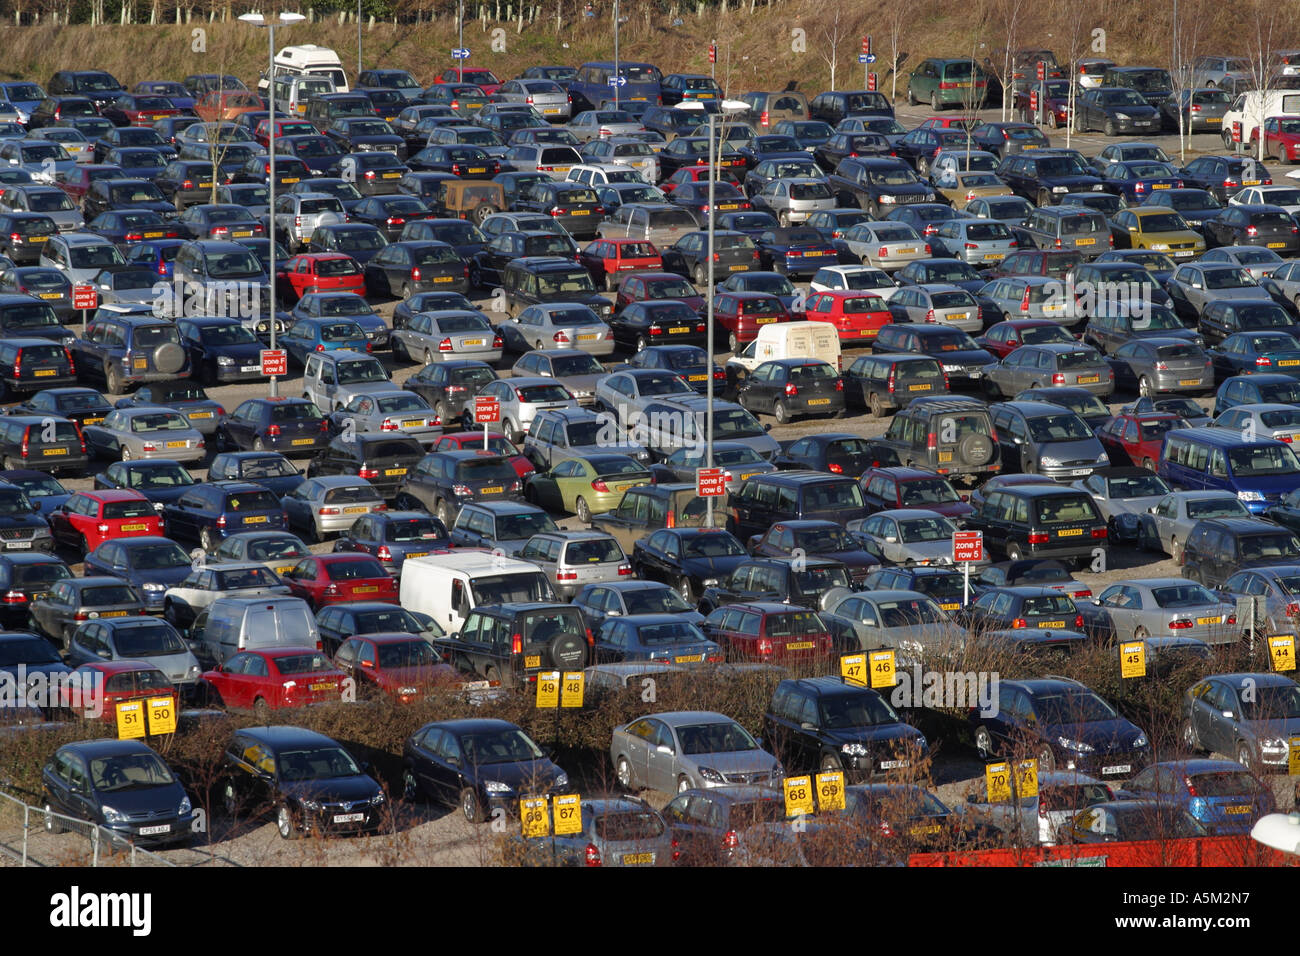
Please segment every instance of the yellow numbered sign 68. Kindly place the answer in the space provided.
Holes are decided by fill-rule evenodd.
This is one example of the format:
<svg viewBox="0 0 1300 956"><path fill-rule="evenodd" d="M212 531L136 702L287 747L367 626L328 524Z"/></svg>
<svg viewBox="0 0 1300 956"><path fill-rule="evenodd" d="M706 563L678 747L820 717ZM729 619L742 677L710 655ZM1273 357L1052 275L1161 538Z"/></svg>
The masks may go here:
<svg viewBox="0 0 1300 956"><path fill-rule="evenodd" d="M1010 766L1006 761L986 764L986 783L989 802L996 802L1008 801L1011 797L1010 774Z"/></svg>
<svg viewBox="0 0 1300 956"><path fill-rule="evenodd" d="M573 834L582 832L581 807L581 797L577 794L555 796L553 806L555 835Z"/></svg>
<svg viewBox="0 0 1300 956"><path fill-rule="evenodd" d="M1121 663L1121 678L1134 678L1146 676L1145 651L1145 642L1140 641L1122 643L1120 647Z"/></svg>
<svg viewBox="0 0 1300 956"><path fill-rule="evenodd" d="M1270 656L1274 672L1287 672L1296 670L1295 638L1291 635L1281 635L1268 638Z"/></svg>
<svg viewBox="0 0 1300 956"><path fill-rule="evenodd" d="M844 810L846 805L845 799L844 776L843 771L827 771L816 774L817 803L819 811Z"/></svg>
<svg viewBox="0 0 1300 956"><path fill-rule="evenodd" d="M840 664L841 676L845 683L857 686L867 686L867 670L865 654L842 655Z"/></svg>
<svg viewBox="0 0 1300 956"><path fill-rule="evenodd" d="M147 702L147 713L149 733L153 735L171 734L176 732L177 726L177 720L175 700L170 696L149 698Z"/></svg>
<svg viewBox="0 0 1300 956"><path fill-rule="evenodd" d="M870 653L870 687L875 688L892 688L896 685L895 672L895 654L892 649L873 652Z"/></svg>
<svg viewBox="0 0 1300 956"><path fill-rule="evenodd" d="M558 707L560 695L560 672L556 671L540 672L536 675L537 686L536 707L543 709L552 709Z"/></svg>
<svg viewBox="0 0 1300 956"><path fill-rule="evenodd" d="M784 782L784 792L787 817L814 813L814 798L812 781L809 776L796 777L786 778Z"/></svg>
<svg viewBox="0 0 1300 956"><path fill-rule="evenodd" d="M118 703L116 707L117 728L119 739L140 738L145 736L146 732L144 714L144 702L136 700Z"/></svg>
<svg viewBox="0 0 1300 956"><path fill-rule="evenodd" d="M1038 797L1038 763L1036 759L1028 759L1019 762L1017 766L1016 789L1018 797Z"/></svg>
<svg viewBox="0 0 1300 956"><path fill-rule="evenodd" d="M522 832L523 837L547 837L550 833L550 820L548 810L548 798L544 797L521 798L520 805Z"/></svg>

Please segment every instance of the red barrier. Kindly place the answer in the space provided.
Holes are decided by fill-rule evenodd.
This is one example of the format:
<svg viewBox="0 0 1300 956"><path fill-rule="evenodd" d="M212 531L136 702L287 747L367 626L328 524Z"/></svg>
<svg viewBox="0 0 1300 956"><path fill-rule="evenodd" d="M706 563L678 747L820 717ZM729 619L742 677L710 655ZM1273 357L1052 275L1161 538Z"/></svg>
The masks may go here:
<svg viewBox="0 0 1300 956"><path fill-rule="evenodd" d="M1038 866L1177 867L1272 867L1297 865L1295 859L1263 845L1243 835L1157 841L1125 842L1090 845L1070 845L1017 849L995 849L979 851L911 854L908 865L915 867L1015 867Z"/></svg>

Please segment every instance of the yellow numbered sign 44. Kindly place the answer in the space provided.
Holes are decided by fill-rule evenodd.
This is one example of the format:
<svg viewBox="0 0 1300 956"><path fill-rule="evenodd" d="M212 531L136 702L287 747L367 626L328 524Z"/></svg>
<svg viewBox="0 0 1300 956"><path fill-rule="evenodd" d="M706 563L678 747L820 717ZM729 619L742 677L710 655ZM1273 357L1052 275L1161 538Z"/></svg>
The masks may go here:
<svg viewBox="0 0 1300 956"><path fill-rule="evenodd" d="M857 686L867 686L867 666L865 654L842 655L840 663L841 676L845 683Z"/></svg>
<svg viewBox="0 0 1300 956"><path fill-rule="evenodd" d="M784 780L784 790L786 810L786 815L790 817L807 814L812 814L814 810L814 795L812 781L809 776L790 777Z"/></svg>
<svg viewBox="0 0 1300 956"><path fill-rule="evenodd" d="M559 706L560 698L560 671L549 671L536 674L537 687L536 706L540 709L552 709Z"/></svg>
<svg viewBox="0 0 1300 956"><path fill-rule="evenodd" d="M550 835L550 818L548 810L548 798L544 797L521 798L520 807L522 833L523 837L545 837Z"/></svg>
<svg viewBox="0 0 1300 956"><path fill-rule="evenodd" d="M554 823L554 830L556 835L563 835L581 833L583 828L581 816L581 797L576 794L556 796L553 803Z"/></svg>
<svg viewBox="0 0 1300 956"><path fill-rule="evenodd" d="M146 736L145 715L145 702L140 700L120 702L116 706L117 730L119 739L140 738Z"/></svg>
<svg viewBox="0 0 1300 956"><path fill-rule="evenodd" d="M1120 647L1121 665L1121 675L1123 679L1144 677L1146 673L1146 667L1145 658L1146 646L1144 641L1123 642Z"/></svg>
<svg viewBox="0 0 1300 956"><path fill-rule="evenodd" d="M895 674L895 652L891 649L871 652L869 656L870 666L870 685L873 689L888 688L894 687L896 683Z"/></svg>
<svg viewBox="0 0 1300 956"><path fill-rule="evenodd" d="M818 809L823 812L837 810L844 810L846 806L844 775L842 771L826 771L816 774L816 789Z"/></svg>
<svg viewBox="0 0 1300 956"><path fill-rule="evenodd" d="M1268 638L1270 656L1274 672L1288 672L1296 670L1296 643L1294 635L1280 635Z"/></svg>
<svg viewBox="0 0 1300 956"><path fill-rule="evenodd" d="M171 734L176 732L177 726L177 718L175 698L170 696L156 697L147 699L147 714L149 733L153 735Z"/></svg>
<svg viewBox="0 0 1300 956"><path fill-rule="evenodd" d="M1010 800L1011 796L1010 766L1006 761L986 764L986 785L989 802L1001 802Z"/></svg>
<svg viewBox="0 0 1300 956"><path fill-rule="evenodd" d="M1016 790L1018 798L1038 797L1038 761L1034 759L1027 759L1019 762L1017 766L1016 777Z"/></svg>

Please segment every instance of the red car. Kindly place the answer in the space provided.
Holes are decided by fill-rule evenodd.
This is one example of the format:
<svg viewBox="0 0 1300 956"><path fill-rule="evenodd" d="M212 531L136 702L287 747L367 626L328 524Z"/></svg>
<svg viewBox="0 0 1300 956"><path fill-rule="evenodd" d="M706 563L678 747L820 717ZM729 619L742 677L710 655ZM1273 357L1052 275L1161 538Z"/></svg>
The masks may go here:
<svg viewBox="0 0 1300 956"><path fill-rule="evenodd" d="M318 131L312 123L302 119L285 118L276 120L274 134L277 139L282 137L298 135L318 135ZM268 146L268 119L263 119L258 121L253 134L255 141L265 148Z"/></svg>
<svg viewBox="0 0 1300 956"><path fill-rule="evenodd" d="M325 653L314 647L278 648L266 651L246 651L233 655L221 665L201 675L209 702L231 709L250 709L260 716L274 710L340 701L344 694L346 675L333 664Z"/></svg>
<svg viewBox="0 0 1300 956"><path fill-rule="evenodd" d="M867 346L876 338L883 325L892 322L892 315L884 299L876 295L852 290L835 290L812 293L805 301L805 319L826 322L836 326L842 344Z"/></svg>
<svg viewBox="0 0 1300 956"><path fill-rule="evenodd" d="M920 508L937 512L951 519L958 520L972 514L974 509L953 487L948 479L928 471L909 467L897 466L870 469L860 477L859 482L867 507L871 512L901 508Z"/></svg>
<svg viewBox="0 0 1300 956"><path fill-rule="evenodd" d="M918 128L931 129L963 129L972 128L982 121L959 116L944 116L942 117L930 117L919 124Z"/></svg>
<svg viewBox="0 0 1300 956"><path fill-rule="evenodd" d="M122 702L168 696L172 697L174 714L177 695L174 686L160 669L142 661L119 660L88 663L76 668L70 681L60 687L60 705L86 719L101 718L116 722L116 705Z"/></svg>
<svg viewBox="0 0 1300 956"><path fill-rule="evenodd" d="M491 70L486 69L455 67L447 70L442 74L440 81L446 83L461 83L472 84L478 87L489 96L498 92L502 82Z"/></svg>
<svg viewBox="0 0 1300 956"><path fill-rule="evenodd" d="M663 268L662 257L650 241L629 239L596 239L578 254L578 260L591 274L595 283L612 292L619 284L618 273L637 271L661 272Z"/></svg>
<svg viewBox="0 0 1300 956"><path fill-rule="evenodd" d="M827 660L832 652L832 637L825 623L815 611L774 602L753 602L727 605L712 612L702 626L706 636L720 645L730 661L789 662Z"/></svg>
<svg viewBox="0 0 1300 956"><path fill-rule="evenodd" d="M488 451L508 458L521 479L531 476L535 471L532 462L512 443L502 434L489 432L488 437ZM462 450L481 450L483 446L483 431L468 430L442 434L430 447L431 452Z"/></svg>
<svg viewBox="0 0 1300 956"><path fill-rule="evenodd" d="M697 160L697 165L680 168L658 185L665 194L671 194L678 184L708 181L707 157L702 157ZM740 187L740 181L733 169L744 169L745 159L738 157L734 159L718 157L717 166L719 167L716 180Z"/></svg>
<svg viewBox="0 0 1300 956"><path fill-rule="evenodd" d="M1130 465L1144 467L1154 471L1160 458L1165 433L1172 429L1187 427L1186 421L1180 417L1171 413L1139 414L1121 412L1097 430L1097 437L1107 452L1113 464L1119 466Z"/></svg>
<svg viewBox="0 0 1300 956"><path fill-rule="evenodd" d="M624 277L620 282L615 300L614 312L619 312L633 302L652 300L673 300L682 301L698 314L704 309L704 298L687 279L673 273L661 272L646 272Z"/></svg>
<svg viewBox="0 0 1300 956"><path fill-rule="evenodd" d="M1076 341L1074 336L1058 323L1044 319L1011 319L996 323L975 340L978 345L1001 359L1023 345L1034 345L1056 343L1070 344Z"/></svg>
<svg viewBox="0 0 1300 956"><path fill-rule="evenodd" d="M150 500L140 492L130 489L107 489L76 493L47 516L56 544L78 550L84 555L96 549L106 540L129 537L160 536L164 534L163 519Z"/></svg>
<svg viewBox="0 0 1300 956"><path fill-rule="evenodd" d="M336 666L355 681L358 696L388 695L401 703L410 703L427 696L438 688L463 687L464 677L455 668L440 662L432 647L422 636L405 633L372 633L350 638L342 643L335 655ZM490 685L485 681L478 683L482 688Z"/></svg>
<svg viewBox="0 0 1300 956"><path fill-rule="evenodd" d="M120 126L150 126L153 122L173 116L181 115L182 111L174 106L171 100L163 96L144 94L126 93L102 110L101 115Z"/></svg>
<svg viewBox="0 0 1300 956"><path fill-rule="evenodd" d="M316 610L328 605L360 600L398 603L397 583L374 557L366 554L345 552L308 557L300 560L284 577L293 595L303 599Z"/></svg>
<svg viewBox="0 0 1300 956"><path fill-rule="evenodd" d="M792 316L779 297L765 293L751 292L730 292L717 295L714 300L714 315L716 323L728 332L729 340L728 348L733 353L739 352L740 347L755 340L760 326L774 323L792 321Z"/></svg>
<svg viewBox="0 0 1300 956"><path fill-rule="evenodd" d="M68 172L66 179L60 178L55 182L68 196L75 205L79 206L90 188L92 182L101 179L126 178L127 173L120 167L113 164L83 164ZM4 195L4 184L0 182L0 198Z"/></svg>
<svg viewBox="0 0 1300 956"><path fill-rule="evenodd" d="M305 253L292 257L283 263L283 268L277 270L277 284L279 293L296 300L309 293L320 292L352 292L365 297L364 273L359 263L349 255L341 253Z"/></svg>

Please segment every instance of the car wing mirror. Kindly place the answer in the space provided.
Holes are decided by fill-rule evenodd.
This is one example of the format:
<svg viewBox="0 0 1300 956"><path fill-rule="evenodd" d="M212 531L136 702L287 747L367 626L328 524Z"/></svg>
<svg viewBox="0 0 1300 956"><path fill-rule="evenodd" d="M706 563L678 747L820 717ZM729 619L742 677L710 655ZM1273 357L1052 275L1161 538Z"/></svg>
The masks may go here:
<svg viewBox="0 0 1300 956"><path fill-rule="evenodd" d="M674 749L670 746L661 744L656 747L656 752L667 755L675 755Z"/></svg>

